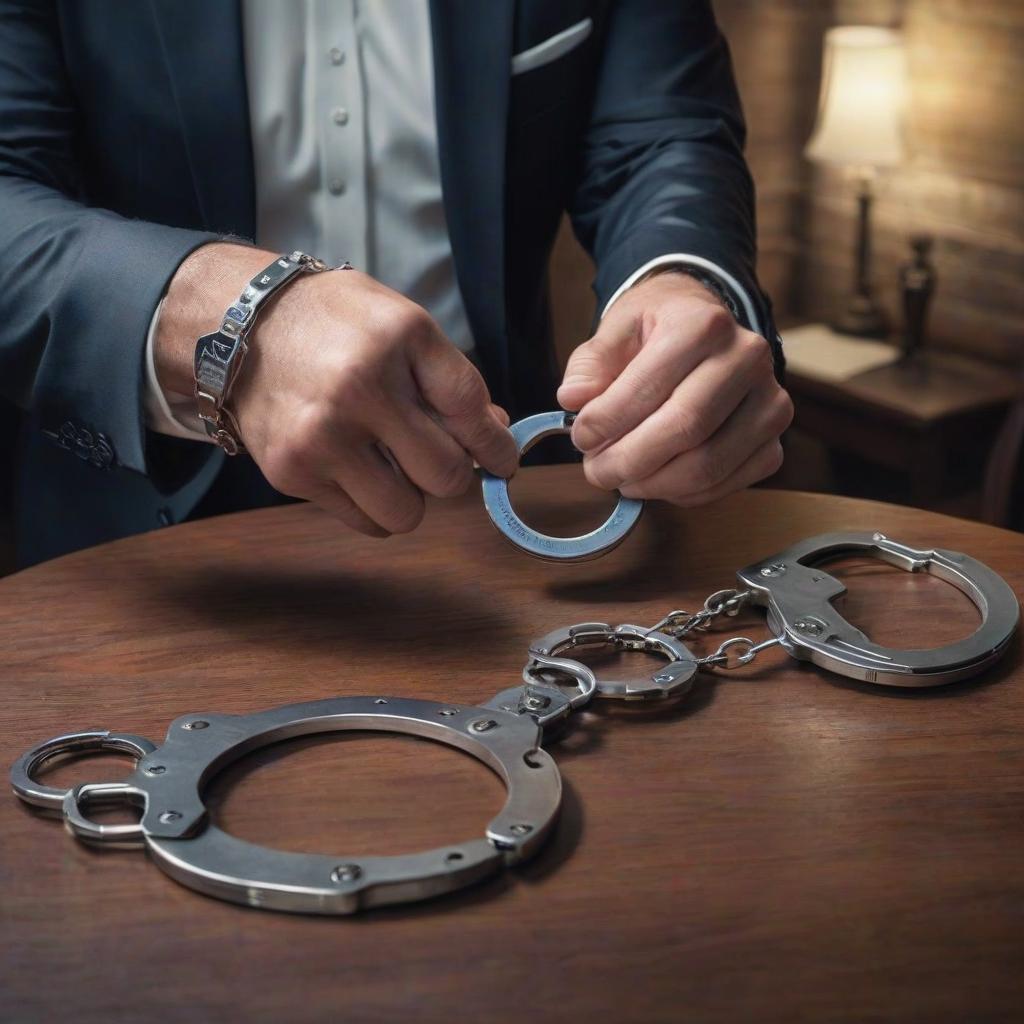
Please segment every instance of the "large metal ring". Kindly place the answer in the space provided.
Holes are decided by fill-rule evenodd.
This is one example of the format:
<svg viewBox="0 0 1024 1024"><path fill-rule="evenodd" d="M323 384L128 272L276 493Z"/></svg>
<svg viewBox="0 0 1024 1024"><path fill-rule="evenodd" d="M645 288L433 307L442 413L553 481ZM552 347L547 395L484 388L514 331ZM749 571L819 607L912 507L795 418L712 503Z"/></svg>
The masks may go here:
<svg viewBox="0 0 1024 1024"><path fill-rule="evenodd" d="M948 683L974 675L1001 657L1017 629L1020 614L1017 598L1006 582L988 566L962 553L942 549L918 550L895 542L878 533L840 532L808 538L737 573L742 585L753 592L749 602L766 607L769 626L789 654L848 677L874 683L906 687L929 686ZM934 649L900 650L879 646L840 616L831 601L847 591L844 585L819 567L823 561L850 552L868 553L889 564L911 572L924 571L959 588L978 608L982 621L975 633L965 639Z"/></svg>
<svg viewBox="0 0 1024 1024"><path fill-rule="evenodd" d="M593 559L615 548L634 528L644 507L644 501L619 496L618 503L609 518L592 532L577 537L555 537L540 533L527 525L513 509L508 492L508 481L481 470L484 503L490 518L501 533L516 546L538 558L560 562L573 562ZM537 443L550 436L570 433L576 414L558 411L530 416L516 423L510 429L522 456Z"/></svg>
<svg viewBox="0 0 1024 1024"><path fill-rule="evenodd" d="M669 663L650 675L614 680L596 679L596 696L628 700L647 700L679 697L688 692L699 667L696 659L683 642L666 634L630 624L613 625L593 622L579 624L555 630L530 645L530 659L524 668L523 677L528 682L534 681L537 674L554 661L565 661L560 656L576 647L609 646L619 650L643 651L663 655Z"/></svg>
<svg viewBox="0 0 1024 1024"><path fill-rule="evenodd" d="M533 716L498 709L385 697L344 697L279 707L250 715L192 714L174 721L163 744L144 757L131 777L116 787L77 786L65 803L67 819L81 839L104 842L135 839L140 833L153 859L169 875L186 886L219 898L259 908L325 914L347 914L366 907L420 900L460 888L536 853L556 820L561 798L561 781L555 762L540 747L542 732ZM205 783L232 761L266 745L297 736L344 730L365 730L411 734L461 749L489 766L508 787L507 802L481 838L409 855L361 857L316 855L272 850L232 837L208 821L202 795ZM144 808L139 826L121 826L123 833L106 833L80 813L81 799L107 797L130 800Z"/></svg>
<svg viewBox="0 0 1024 1024"><path fill-rule="evenodd" d="M133 735L94 730L73 733L56 737L38 745L20 757L11 768L10 781L15 794L27 803L53 811L62 811L69 790L44 785L35 781L33 776L47 762L62 755L91 753L105 751L116 751L126 753L137 759L143 758L155 749L155 745L148 739Z"/></svg>

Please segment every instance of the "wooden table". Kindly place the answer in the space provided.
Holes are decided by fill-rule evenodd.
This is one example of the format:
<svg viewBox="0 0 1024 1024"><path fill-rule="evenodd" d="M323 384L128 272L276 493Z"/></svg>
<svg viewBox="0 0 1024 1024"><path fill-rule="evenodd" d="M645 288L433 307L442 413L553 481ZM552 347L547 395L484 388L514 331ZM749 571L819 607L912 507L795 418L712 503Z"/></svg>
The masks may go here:
<svg viewBox="0 0 1024 1024"><path fill-rule="evenodd" d="M1008 407L1020 396L1020 384L1014 373L951 353L923 351L911 363L899 363L867 371L845 381L820 380L791 369L786 382L796 408L795 425L837 452L852 454L871 463L904 473L910 485L908 492L915 504L927 504L946 496L967 467L972 467L978 480Z"/></svg>
<svg viewBox="0 0 1024 1024"><path fill-rule="evenodd" d="M674 710L640 714L601 703L551 748L565 778L565 808L555 838L536 861L452 898L350 918L315 918L254 911L203 897L168 880L140 851L96 851L9 797L0 802L3 954L0 975L4 1020L543 1021L1019 1021L1024 998L1024 676L1017 647L979 680L931 692L874 688L793 663L777 650L729 676L703 674L687 701ZM651 507L634 535L611 556L579 567L541 564L508 547L487 522L477 493L433 508L416 534L383 542L358 539L313 507L294 506L190 524L76 554L0 581L4 764L41 739L72 729L105 727L161 739L170 720L188 711L240 712L316 697L380 692L475 702L518 680L528 640L559 624L594 618L645 623L733 582L733 570L807 535L843 528L878 529L907 542L966 550L1001 571L1019 593L1024 582L1024 536L915 510L816 495L755 490L703 511ZM414 738L335 734L265 749L228 769L207 794L215 822L243 838L283 848L346 855L408 851L478 836L503 799L502 786L477 761ZM977 618L965 597L939 581L856 560L845 564L845 614L884 643L933 646L969 632ZM601 501L569 466L522 472L513 489L527 520L548 528L593 522ZM91 758L47 773L54 783L124 776L118 760ZM763 638L763 621L753 613L729 625Z"/></svg>

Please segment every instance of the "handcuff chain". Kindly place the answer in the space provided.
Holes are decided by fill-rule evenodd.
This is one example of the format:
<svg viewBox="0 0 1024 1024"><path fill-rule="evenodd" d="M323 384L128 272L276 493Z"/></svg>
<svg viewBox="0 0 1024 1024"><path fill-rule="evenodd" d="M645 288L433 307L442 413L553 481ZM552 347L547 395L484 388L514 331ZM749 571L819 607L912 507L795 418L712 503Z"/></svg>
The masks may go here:
<svg viewBox="0 0 1024 1024"><path fill-rule="evenodd" d="M681 609L670 612L651 628L647 632L663 632L675 638L681 638L698 629L707 629L711 622L722 615L733 617L739 613L743 606L754 594L753 590L723 589L713 593L705 600L703 609L693 614Z"/></svg>
<svg viewBox="0 0 1024 1024"><path fill-rule="evenodd" d="M754 590L724 589L713 593L705 600L703 609L692 614L682 610L672 611L647 632L661 631L677 639L685 637L697 630L707 630L713 620L722 616L735 617L750 598L754 596ZM758 644L746 637L733 637L723 641L714 653L696 660L700 666L734 669L751 663L761 651L779 645L782 639L775 636ZM738 654L729 652L742 645L744 649Z"/></svg>
<svg viewBox="0 0 1024 1024"><path fill-rule="evenodd" d="M724 641L713 654L704 657L697 660L699 666L717 667L730 670L750 664L762 651L781 644L783 639L779 637L771 637L764 641L757 643L746 637L733 637ZM737 655L730 656L730 649L744 644L745 649Z"/></svg>

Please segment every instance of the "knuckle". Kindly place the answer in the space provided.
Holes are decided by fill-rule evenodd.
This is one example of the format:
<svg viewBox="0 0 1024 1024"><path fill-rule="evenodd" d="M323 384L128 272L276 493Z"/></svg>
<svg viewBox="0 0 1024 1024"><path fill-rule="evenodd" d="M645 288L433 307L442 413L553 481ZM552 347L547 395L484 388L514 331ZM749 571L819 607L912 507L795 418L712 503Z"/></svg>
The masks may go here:
<svg viewBox="0 0 1024 1024"><path fill-rule="evenodd" d="M719 303L709 303L704 314L706 332L717 336L730 334L736 329L737 324L729 310Z"/></svg>
<svg viewBox="0 0 1024 1024"><path fill-rule="evenodd" d="M337 368L326 390L329 404L347 416L378 400L380 392L380 381L375 362L360 360L345 362Z"/></svg>
<svg viewBox="0 0 1024 1024"><path fill-rule="evenodd" d="M679 443L679 450L688 451L699 445L705 438L705 431L701 417L690 408L677 405L671 411L667 425L670 436L676 439Z"/></svg>
<svg viewBox="0 0 1024 1024"><path fill-rule="evenodd" d="M780 387L773 400L772 419L772 425L776 433L780 435L787 430L793 421L795 410L790 394Z"/></svg>
<svg viewBox="0 0 1024 1024"><path fill-rule="evenodd" d="M697 491L707 490L721 482L727 474L722 460L709 445L705 445L693 452L690 467L690 473L692 481L692 490Z"/></svg>
<svg viewBox="0 0 1024 1024"><path fill-rule="evenodd" d="M391 301L378 314L378 328L385 337L392 341L403 341L421 336L429 328L430 318L425 309L411 301Z"/></svg>
<svg viewBox="0 0 1024 1024"><path fill-rule="evenodd" d="M479 412L483 417L488 399L487 389L479 372L468 361L452 375L445 401L444 415L456 417L465 417ZM485 429L486 425L481 423L480 428L481 434Z"/></svg>
<svg viewBox="0 0 1024 1024"><path fill-rule="evenodd" d="M767 463L768 467L766 476L772 476L781 469L784 463L784 450L782 445L778 440L771 445L769 450Z"/></svg>
<svg viewBox="0 0 1024 1024"><path fill-rule="evenodd" d="M688 307L686 312L685 325L688 331L704 341L716 343L723 341L732 335L738 326L729 311L718 303L709 301Z"/></svg>
<svg viewBox="0 0 1024 1024"><path fill-rule="evenodd" d="M584 473L586 478L591 485L602 490L612 491L621 485L623 477L618 475L614 459L603 458L584 458Z"/></svg>
<svg viewBox="0 0 1024 1024"><path fill-rule="evenodd" d="M649 408L655 405L662 398L664 389L664 381L651 372L633 369L624 381L629 390L631 403L642 408Z"/></svg>
<svg viewBox="0 0 1024 1024"><path fill-rule="evenodd" d="M384 524L392 533L409 533L419 525L424 516L425 509L422 497L416 496L410 496L404 500L392 502L389 506L388 517Z"/></svg>
<svg viewBox="0 0 1024 1024"><path fill-rule="evenodd" d="M467 490L473 479L472 463L468 456L460 456L454 458L446 459L439 467L434 477L430 483L429 493L438 498L449 498L459 496Z"/></svg>
<svg viewBox="0 0 1024 1024"><path fill-rule="evenodd" d="M305 451L290 441L277 444L266 456L260 468L267 480L273 488L283 494L293 497L304 498L309 496L310 486L310 478L303 468Z"/></svg>

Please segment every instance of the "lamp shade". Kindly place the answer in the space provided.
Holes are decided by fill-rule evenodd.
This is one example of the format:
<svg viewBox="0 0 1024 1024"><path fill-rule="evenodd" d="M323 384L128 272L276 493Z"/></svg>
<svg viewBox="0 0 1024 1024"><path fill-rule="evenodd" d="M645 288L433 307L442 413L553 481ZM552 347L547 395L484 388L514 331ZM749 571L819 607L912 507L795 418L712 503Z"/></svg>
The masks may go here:
<svg viewBox="0 0 1024 1024"><path fill-rule="evenodd" d="M831 29L826 33L821 92L815 129L804 153L813 161L867 167L891 166L900 162L904 153L902 132L905 86L905 60L901 34L893 29L863 26L846 26Z"/></svg>

